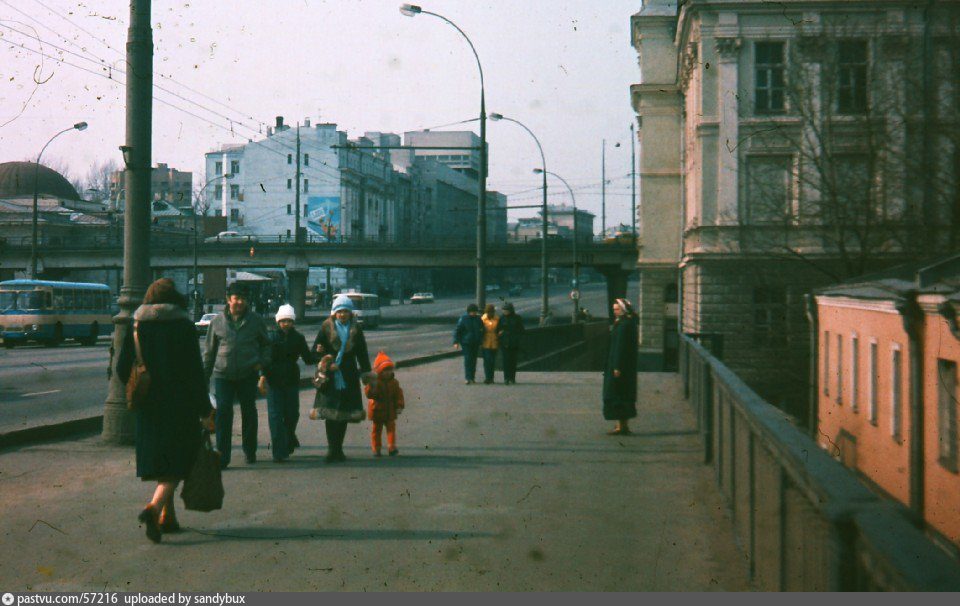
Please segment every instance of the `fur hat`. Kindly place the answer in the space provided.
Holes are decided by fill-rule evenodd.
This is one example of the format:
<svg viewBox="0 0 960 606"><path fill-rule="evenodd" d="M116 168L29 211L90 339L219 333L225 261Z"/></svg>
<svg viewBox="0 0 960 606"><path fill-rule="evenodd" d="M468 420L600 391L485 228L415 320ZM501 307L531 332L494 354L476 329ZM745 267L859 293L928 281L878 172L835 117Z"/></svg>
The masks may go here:
<svg viewBox="0 0 960 606"><path fill-rule="evenodd" d="M479 308L476 304L472 303L470 303L467 307L466 309L467 313L477 313L479 312Z"/></svg>
<svg viewBox="0 0 960 606"><path fill-rule="evenodd" d="M394 362L381 350L376 357L373 366L375 372L380 373L386 370L395 368Z"/></svg>
<svg viewBox="0 0 960 606"><path fill-rule="evenodd" d="M285 304L280 306L276 314L275 319L278 323L282 320L291 320L295 321L296 317L296 313L294 307L289 304Z"/></svg>
<svg viewBox="0 0 960 606"><path fill-rule="evenodd" d="M354 303L352 299L345 294L340 294L334 298L331 310L331 314L333 314L340 310L354 311Z"/></svg>

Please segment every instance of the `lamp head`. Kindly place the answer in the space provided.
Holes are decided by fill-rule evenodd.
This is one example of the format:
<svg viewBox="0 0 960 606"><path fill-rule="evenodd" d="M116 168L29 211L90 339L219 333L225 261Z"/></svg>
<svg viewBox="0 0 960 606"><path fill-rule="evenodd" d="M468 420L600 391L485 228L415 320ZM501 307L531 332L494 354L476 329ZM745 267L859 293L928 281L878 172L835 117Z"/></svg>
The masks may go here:
<svg viewBox="0 0 960 606"><path fill-rule="evenodd" d="M223 178L228 179L233 179L234 177L234 173L227 173L223 175Z"/></svg>
<svg viewBox="0 0 960 606"><path fill-rule="evenodd" d="M123 160L126 167L130 168L129 167L132 161L132 155L133 147L125 145L122 145L118 147L122 153Z"/></svg>
<svg viewBox="0 0 960 606"><path fill-rule="evenodd" d="M82 121L75 124L74 124L73 128L79 131L82 131L86 129L88 125L86 121Z"/></svg>
<svg viewBox="0 0 960 606"><path fill-rule="evenodd" d="M414 17L422 12L422 8L417 5L403 3L399 9L402 15L410 17Z"/></svg>
<svg viewBox="0 0 960 606"><path fill-rule="evenodd" d="M498 121L504 119L504 115L495 112L488 115L489 119L493 121Z"/></svg>
<svg viewBox="0 0 960 606"><path fill-rule="evenodd" d="M542 168L534 168L533 171L534 174L543 174L544 172Z"/></svg>

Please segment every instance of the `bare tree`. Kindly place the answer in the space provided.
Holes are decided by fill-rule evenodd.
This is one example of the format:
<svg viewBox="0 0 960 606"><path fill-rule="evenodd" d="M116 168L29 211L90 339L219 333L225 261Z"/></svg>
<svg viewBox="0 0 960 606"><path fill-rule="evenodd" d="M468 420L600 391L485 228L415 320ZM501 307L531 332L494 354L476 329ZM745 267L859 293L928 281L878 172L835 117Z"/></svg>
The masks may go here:
<svg viewBox="0 0 960 606"><path fill-rule="evenodd" d="M956 12L953 8L921 37L862 20L852 24L841 18L822 24L815 32L802 22L792 42L758 42L753 45L754 89L740 105L749 117L770 116L744 131L738 146L743 154L742 174L741 247L802 259L837 280L865 273L879 261L925 256L955 247L960 227L960 150L960 75Z"/></svg>
<svg viewBox="0 0 960 606"><path fill-rule="evenodd" d="M92 191L97 200L104 200L110 197L111 185L111 177L115 172L120 170L118 163L111 159L104 161L97 161L89 168L83 181L86 191Z"/></svg>

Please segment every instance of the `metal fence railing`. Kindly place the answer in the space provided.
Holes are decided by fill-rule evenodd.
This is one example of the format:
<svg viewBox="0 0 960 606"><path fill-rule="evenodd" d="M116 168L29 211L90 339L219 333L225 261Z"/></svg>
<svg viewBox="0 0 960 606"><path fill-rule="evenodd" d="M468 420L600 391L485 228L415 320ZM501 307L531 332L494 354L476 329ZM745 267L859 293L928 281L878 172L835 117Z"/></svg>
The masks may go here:
<svg viewBox="0 0 960 606"><path fill-rule="evenodd" d="M686 335L681 337L680 370L684 390L695 413L704 448L703 460L713 466L720 491L731 508L734 528L748 556L752 578L758 589L768 591L830 591L847 590L960 591L960 564L938 546L907 517L907 509L872 492L853 473L831 457L775 407L763 400L701 344Z"/></svg>

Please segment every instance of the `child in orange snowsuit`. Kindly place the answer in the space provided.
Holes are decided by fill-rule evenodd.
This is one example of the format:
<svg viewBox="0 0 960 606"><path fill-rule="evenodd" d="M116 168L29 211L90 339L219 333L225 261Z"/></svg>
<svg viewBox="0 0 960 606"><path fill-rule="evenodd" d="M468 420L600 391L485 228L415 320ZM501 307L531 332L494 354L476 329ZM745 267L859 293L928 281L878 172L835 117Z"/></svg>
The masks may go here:
<svg viewBox="0 0 960 606"><path fill-rule="evenodd" d="M394 375L394 363L382 350L376 357L373 366L377 377L366 386L365 393L368 399L368 417L373 423L371 434L371 443L374 456L381 457L382 435L382 429L386 428L389 456L395 456L399 453L396 443L396 419L404 407L404 394Z"/></svg>

